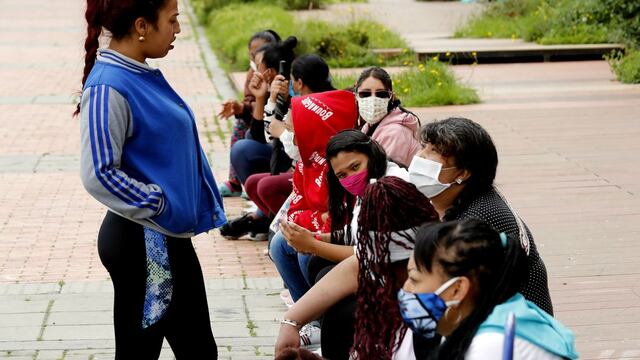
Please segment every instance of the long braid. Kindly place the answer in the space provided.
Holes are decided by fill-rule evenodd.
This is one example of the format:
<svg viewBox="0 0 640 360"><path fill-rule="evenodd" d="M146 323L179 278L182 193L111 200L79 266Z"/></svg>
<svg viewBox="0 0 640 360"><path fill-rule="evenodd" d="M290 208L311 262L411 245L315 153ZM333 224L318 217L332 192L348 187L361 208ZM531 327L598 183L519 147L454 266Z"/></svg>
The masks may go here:
<svg viewBox="0 0 640 360"><path fill-rule="evenodd" d="M102 15L104 12L104 0L88 0L85 14L85 18L87 22L87 36L84 43L85 55L85 64L83 72L82 83L83 87L95 63L97 55L97 51L99 46L99 38L102 32ZM80 105L79 102L73 116L80 114Z"/></svg>
<svg viewBox="0 0 640 360"><path fill-rule="evenodd" d="M521 282L527 280L526 256L517 241L507 241L505 248L501 243L499 234L487 223L473 218L458 222L454 221L422 227L417 233L414 257L418 270L433 271L433 264L438 263L449 277L465 276L471 279L477 289L476 304L472 313L461 322L454 332L447 337L445 342L430 355L429 359L463 359L479 326L487 317L496 305L503 303L517 292Z"/></svg>
<svg viewBox="0 0 640 360"><path fill-rule="evenodd" d="M395 177L382 177L376 182L368 186L365 192L358 220L358 242L357 246L360 270L358 276L358 284L356 318L356 331L353 351L359 359L390 359L398 344L396 340L398 334L403 337L406 330L400 315L396 295L402 284L390 260L389 246L393 233L417 227L427 221L437 221L437 214L425 196L419 192L415 186ZM406 236L407 242L414 244L413 238Z"/></svg>

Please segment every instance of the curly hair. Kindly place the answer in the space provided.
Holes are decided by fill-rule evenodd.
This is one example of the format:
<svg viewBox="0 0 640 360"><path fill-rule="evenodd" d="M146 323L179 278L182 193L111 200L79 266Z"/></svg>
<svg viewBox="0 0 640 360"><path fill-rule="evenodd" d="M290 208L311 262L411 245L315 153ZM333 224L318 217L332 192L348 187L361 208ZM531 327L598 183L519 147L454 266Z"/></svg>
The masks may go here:
<svg viewBox="0 0 640 360"><path fill-rule="evenodd" d="M396 177L381 177L377 182L368 185L363 199L359 216L357 252L359 265L356 317L356 331L353 351L359 359L390 359L398 345L396 340L398 332L403 336L406 330L399 312L397 294L403 280L396 273L397 263L391 263L389 247L391 242L411 250L415 239L406 230L416 230L422 223L438 221L438 215L428 200L415 186ZM391 237L395 232L407 241L396 240Z"/></svg>
<svg viewBox="0 0 640 360"><path fill-rule="evenodd" d="M466 118L449 118L429 123L423 126L420 132L420 139L423 144L430 143L441 156L452 157L457 168L468 170L471 174L470 178L465 181L465 187L445 215L445 220L453 219L457 213L463 209L474 199L492 189L498 166L498 157L496 148L488 132L478 124Z"/></svg>

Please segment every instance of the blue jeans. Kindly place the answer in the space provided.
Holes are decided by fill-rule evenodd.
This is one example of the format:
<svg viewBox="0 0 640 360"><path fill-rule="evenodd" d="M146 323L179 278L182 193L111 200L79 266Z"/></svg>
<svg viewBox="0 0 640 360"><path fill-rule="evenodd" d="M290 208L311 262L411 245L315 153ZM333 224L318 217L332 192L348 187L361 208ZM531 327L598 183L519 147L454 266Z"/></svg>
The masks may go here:
<svg viewBox="0 0 640 360"><path fill-rule="evenodd" d="M244 184L248 177L254 174L261 173L266 173L270 172L270 162L272 151L272 146L268 144L264 144L250 139L243 139L238 141L231 147L230 156L231 164L242 184Z"/></svg>
<svg viewBox="0 0 640 360"><path fill-rule="evenodd" d="M271 240L269 250L270 255L278 271L289 291L293 300L297 301L310 289L307 266L311 255L300 254L288 244L282 233L278 231Z"/></svg>

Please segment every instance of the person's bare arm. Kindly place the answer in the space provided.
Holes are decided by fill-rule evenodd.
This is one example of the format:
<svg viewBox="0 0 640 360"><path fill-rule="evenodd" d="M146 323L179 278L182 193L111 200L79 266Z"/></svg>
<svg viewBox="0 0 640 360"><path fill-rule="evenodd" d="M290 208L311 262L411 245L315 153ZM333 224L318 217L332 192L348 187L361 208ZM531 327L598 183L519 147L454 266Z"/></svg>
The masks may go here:
<svg viewBox="0 0 640 360"><path fill-rule="evenodd" d="M284 314L283 318L289 320L293 320L300 326L318 318L330 308L341 300L357 291L358 267L358 261L355 255L353 255L337 265L318 282ZM287 347L299 347L299 336L297 328L289 324L281 324L276 346L275 353Z"/></svg>

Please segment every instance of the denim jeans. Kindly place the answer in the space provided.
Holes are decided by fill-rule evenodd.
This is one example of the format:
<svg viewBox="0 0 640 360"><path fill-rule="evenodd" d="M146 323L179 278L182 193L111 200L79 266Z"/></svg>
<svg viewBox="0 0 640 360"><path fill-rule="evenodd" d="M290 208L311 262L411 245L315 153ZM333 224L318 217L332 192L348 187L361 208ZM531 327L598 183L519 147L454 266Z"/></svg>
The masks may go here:
<svg viewBox="0 0 640 360"><path fill-rule="evenodd" d="M271 240L269 250L270 255L278 271L289 291L293 300L296 301L304 295L310 288L308 277L308 273L307 266L311 255L300 254L288 244L282 233L278 231Z"/></svg>
<svg viewBox="0 0 640 360"><path fill-rule="evenodd" d="M273 150L271 144L265 144L249 139L238 140L231 148L230 155L231 164L242 184L244 184L249 176L259 173L266 173L270 172L270 163L271 155Z"/></svg>

